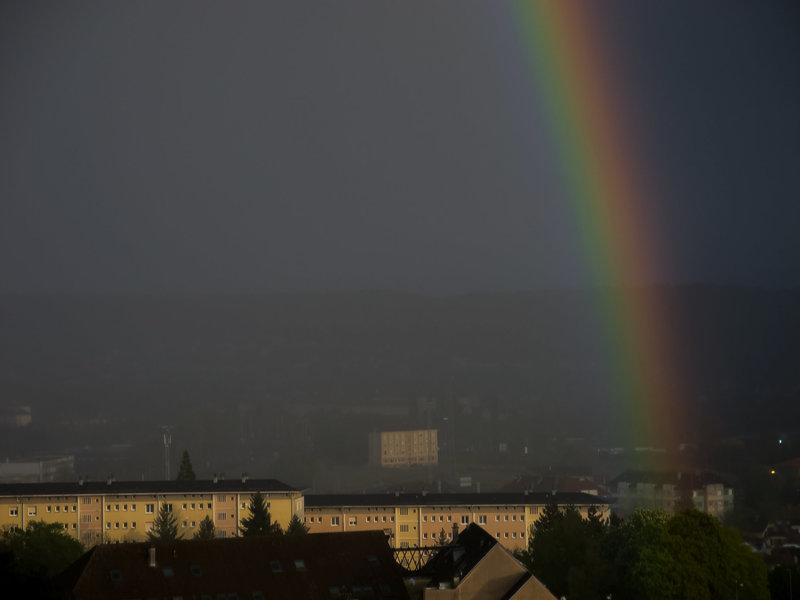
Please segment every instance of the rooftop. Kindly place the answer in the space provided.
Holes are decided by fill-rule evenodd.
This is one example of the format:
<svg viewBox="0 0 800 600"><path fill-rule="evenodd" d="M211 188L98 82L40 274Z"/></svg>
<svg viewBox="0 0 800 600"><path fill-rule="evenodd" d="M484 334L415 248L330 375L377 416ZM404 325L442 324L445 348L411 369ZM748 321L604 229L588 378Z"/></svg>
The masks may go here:
<svg viewBox="0 0 800 600"><path fill-rule="evenodd" d="M368 597L379 599L399 599L407 597L400 568L395 562L386 537L381 531L236 538L207 540L184 540L169 542L102 545L95 547L59 576L61 587L75 598L104 598L111 600L136 597L233 598L300 598L312 600L319 598Z"/></svg>
<svg viewBox="0 0 800 600"><path fill-rule="evenodd" d="M93 481L58 483L51 482L39 483L20 483L0 484L0 496L61 496L84 495L121 494L191 494L233 492L293 492L298 490L280 481L273 479L240 479L231 479L184 481L171 480L165 481Z"/></svg>
<svg viewBox="0 0 800 600"><path fill-rule="evenodd" d="M305 508L347 506L387 506L429 505L433 506L450 505L468 506L475 505L541 505L555 502L561 505L592 505L607 504L608 501L595 495L571 492L562 493L538 492L520 493L453 493L449 494L403 493L369 494L330 494L305 496Z"/></svg>

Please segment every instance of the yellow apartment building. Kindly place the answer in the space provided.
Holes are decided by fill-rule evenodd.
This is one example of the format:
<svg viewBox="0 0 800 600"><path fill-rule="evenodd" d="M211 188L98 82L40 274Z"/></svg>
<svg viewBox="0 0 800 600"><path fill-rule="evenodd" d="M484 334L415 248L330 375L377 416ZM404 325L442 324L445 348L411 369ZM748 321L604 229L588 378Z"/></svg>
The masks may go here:
<svg viewBox="0 0 800 600"><path fill-rule="evenodd" d="M144 541L162 505L166 504L177 518L179 531L186 540L194 535L201 521L207 516L213 520L218 537L235 537L242 519L249 516L249 502L252 494L260 492L265 496L272 519L285 529L293 515L304 516L304 499L301 492L277 480L252 480L245 478L235 480L189 481L122 482L111 480L103 482L0 484L0 528L25 528L30 521L56 522L87 547L103 542L130 541Z"/></svg>
<svg viewBox="0 0 800 600"><path fill-rule="evenodd" d="M392 537L392 545L396 547L417 547L434 546L442 542L450 543L455 528L460 531L475 522L509 550L526 548L531 526L537 521L545 506L553 502L563 507L574 506L585 518L592 506L605 518L610 514L608 501L593 495L582 493L523 493L410 494L316 495L305 495L305 522L311 533L345 531L383 530Z"/></svg>
<svg viewBox="0 0 800 600"><path fill-rule="evenodd" d="M438 464L438 430L434 429L420 430L371 432L368 437L369 451L368 456L370 466L393 467L405 467L415 465L433 465Z"/></svg>

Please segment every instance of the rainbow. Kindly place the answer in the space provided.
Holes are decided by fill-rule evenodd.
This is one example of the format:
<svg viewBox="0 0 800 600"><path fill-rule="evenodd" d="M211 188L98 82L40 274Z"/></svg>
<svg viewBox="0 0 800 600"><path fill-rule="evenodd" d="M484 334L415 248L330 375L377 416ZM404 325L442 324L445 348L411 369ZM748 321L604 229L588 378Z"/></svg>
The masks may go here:
<svg viewBox="0 0 800 600"><path fill-rule="evenodd" d="M648 189L641 180L645 165L637 163L639 156L633 154L635 136L626 128L622 78L616 73L596 18L590 13L600 5L566 0L520 0L516 5L514 20L521 35L525 62L534 80L537 98L549 126L564 186L594 284L600 289L599 315L611 358L609 366L620 413L619 426L629 442L670 448L677 440L679 377L675 376L673 343L670 338L665 300L649 284L660 271L652 220L645 207Z"/></svg>

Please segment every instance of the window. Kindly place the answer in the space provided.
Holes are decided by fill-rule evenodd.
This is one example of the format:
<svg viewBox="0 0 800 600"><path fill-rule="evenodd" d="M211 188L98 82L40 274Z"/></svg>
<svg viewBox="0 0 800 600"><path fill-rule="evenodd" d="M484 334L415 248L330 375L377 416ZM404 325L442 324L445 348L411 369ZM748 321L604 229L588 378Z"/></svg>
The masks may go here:
<svg viewBox="0 0 800 600"><path fill-rule="evenodd" d="M188 507L187 503L183 503L182 505L182 509L185 510L187 510L187 505Z"/></svg>
<svg viewBox="0 0 800 600"><path fill-rule="evenodd" d="M436 539L437 535L435 532L433 533L431 533L431 539Z"/></svg>
<svg viewBox="0 0 800 600"><path fill-rule="evenodd" d="M67 523L63 524L63 527L66 531L69 527L69 524L65 524Z"/></svg>
<svg viewBox="0 0 800 600"><path fill-rule="evenodd" d="M504 534L504 538L508 539L507 538L509 537L508 532L505 532Z"/></svg>
<svg viewBox="0 0 800 600"><path fill-rule="evenodd" d="M247 504L244 502L242 502L241 505L241 509L245 509L247 508Z"/></svg>
<svg viewBox="0 0 800 600"><path fill-rule="evenodd" d="M127 504L123 504L123 511L127 511L128 510L128 506Z"/></svg>
<svg viewBox="0 0 800 600"><path fill-rule="evenodd" d="M352 527L357 525L357 517L353 516L350 516L348 520L348 525Z"/></svg>
<svg viewBox="0 0 800 600"><path fill-rule="evenodd" d="M399 514L404 516L407 515L408 515L408 508L406 507L404 507L399 509Z"/></svg>
<svg viewBox="0 0 800 600"><path fill-rule="evenodd" d="M119 504L115 504L114 506L114 510L117 511L119 511L120 506Z"/></svg>
<svg viewBox="0 0 800 600"><path fill-rule="evenodd" d="M131 506L131 510L134 511L136 510L136 504L132 504Z"/></svg>
<svg viewBox="0 0 800 600"><path fill-rule="evenodd" d="M517 519L516 515L512 515L512 521L516 521Z"/></svg>
<svg viewBox="0 0 800 600"><path fill-rule="evenodd" d="M55 508L55 512L60 512L60 506L56 505Z"/></svg>
<svg viewBox="0 0 800 600"><path fill-rule="evenodd" d="M531 507L530 512L534 515L538 515L539 511L539 507L538 506L536 507Z"/></svg>
<svg viewBox="0 0 800 600"><path fill-rule="evenodd" d="M517 535L516 532L512 532L512 538L516 539Z"/></svg>
<svg viewBox="0 0 800 600"><path fill-rule="evenodd" d="M123 522L123 529L127 529L128 527L128 522Z"/></svg>
<svg viewBox="0 0 800 600"><path fill-rule="evenodd" d="M81 501L82 504L91 504L91 498L89 497L83 497Z"/></svg>
<svg viewBox="0 0 800 600"><path fill-rule="evenodd" d="M334 526L339 526L340 523L339 518L338 516L335 516L331 517L331 525Z"/></svg>
<svg viewBox="0 0 800 600"><path fill-rule="evenodd" d="M51 512L52 508L49 504L46 509L48 513Z"/></svg>
<svg viewBox="0 0 800 600"><path fill-rule="evenodd" d="M394 522L395 519L394 516L390 516L390 522Z"/></svg>
<svg viewBox="0 0 800 600"><path fill-rule="evenodd" d="M191 527L196 527L196 521L191 521Z"/></svg>
<svg viewBox="0 0 800 600"><path fill-rule="evenodd" d="M122 579L122 574L120 570L111 570L110 573L110 577L112 581L121 581Z"/></svg>
<svg viewBox="0 0 800 600"><path fill-rule="evenodd" d="M165 577L174 577L174 570L170 567L163 567L162 572Z"/></svg>
<svg viewBox="0 0 800 600"><path fill-rule="evenodd" d="M81 522L86 523L90 523L91 521L91 515L85 515L85 514L81 516Z"/></svg>
<svg viewBox="0 0 800 600"><path fill-rule="evenodd" d="M12 516L18 516L18 509L17 507L13 507L9 509L9 515Z"/></svg>
<svg viewBox="0 0 800 600"><path fill-rule="evenodd" d="M428 534L427 533L423 533L423 539L427 539L428 538Z"/></svg>
<svg viewBox="0 0 800 600"><path fill-rule="evenodd" d="M119 524L120 526L119 522L115 522L114 524L114 528L117 529L119 529Z"/></svg>
<svg viewBox="0 0 800 600"><path fill-rule="evenodd" d="M190 571L193 576L198 577L202 575L202 570L200 566L198 565L191 565L190 567Z"/></svg>
<svg viewBox="0 0 800 600"><path fill-rule="evenodd" d="M386 518L385 514L383 517L382 515L382 522L384 522L385 523L387 519Z"/></svg>
<svg viewBox="0 0 800 600"><path fill-rule="evenodd" d="M253 591L252 594L252 600L264 600L264 596L262 592L258 591Z"/></svg>
<svg viewBox="0 0 800 600"><path fill-rule="evenodd" d="M423 522L427 522L427 515L423 515L422 520Z"/></svg>
<svg viewBox="0 0 800 600"><path fill-rule="evenodd" d="M76 512L77 510L77 505L72 505L72 512Z"/></svg>
<svg viewBox="0 0 800 600"><path fill-rule="evenodd" d="M500 517L499 515L495 515L495 520L496 522L500 521Z"/></svg>
<svg viewBox="0 0 800 600"><path fill-rule="evenodd" d="M196 507L195 503L191 503L191 510L195 510L195 505Z"/></svg>
<svg viewBox="0 0 800 600"><path fill-rule="evenodd" d="M277 573L283 572L283 569L281 563L277 560L273 560L269 562L272 572Z"/></svg>
<svg viewBox="0 0 800 600"><path fill-rule="evenodd" d="M110 529L111 528L111 524L110 522L106 522L106 529Z"/></svg>
<svg viewBox="0 0 800 600"><path fill-rule="evenodd" d="M134 529L136 528L136 522L132 522L131 524L131 528Z"/></svg>
<svg viewBox="0 0 800 600"><path fill-rule="evenodd" d="M222 521L226 520L227 516L227 514L221 512L217 514L217 520Z"/></svg>
<svg viewBox="0 0 800 600"><path fill-rule="evenodd" d="M77 529L77 523L72 523L72 529Z"/></svg>
<svg viewBox="0 0 800 600"><path fill-rule="evenodd" d="M443 520L443 515L439 515L439 522L442 522Z"/></svg>
<svg viewBox="0 0 800 600"><path fill-rule="evenodd" d="M34 507L28 507L28 516L36 516L37 512L37 507L33 506Z"/></svg>
<svg viewBox="0 0 800 600"><path fill-rule="evenodd" d="M212 509L212 503L209 502L207 505L207 509Z"/></svg>
<svg viewBox="0 0 800 600"><path fill-rule="evenodd" d="M294 562L295 569L299 571L305 571L306 569L305 561L302 559L295 559Z"/></svg>
<svg viewBox="0 0 800 600"><path fill-rule="evenodd" d="M185 528L188 526L188 522L185 520L183 521L182 522L182 527Z"/></svg>
<svg viewBox="0 0 800 600"><path fill-rule="evenodd" d="M172 513L173 511L173 504L171 503L166 503L167 511L167 512Z"/></svg>
<svg viewBox="0 0 800 600"><path fill-rule="evenodd" d="M447 520L448 522L452 522L452 515L448 515L447 518Z"/></svg>
<svg viewBox="0 0 800 600"><path fill-rule="evenodd" d="M153 514L154 512L154 504L152 503L147 503L145 506L145 510L146 514Z"/></svg>
<svg viewBox="0 0 800 600"><path fill-rule="evenodd" d="M407 524L401 524L399 527L399 531L402 533L407 533L409 530L409 525Z"/></svg>
<svg viewBox="0 0 800 600"><path fill-rule="evenodd" d="M68 512L69 508L68 505L64 505L64 512Z"/></svg>
<svg viewBox="0 0 800 600"><path fill-rule="evenodd" d="M508 515L504 515L504 521L508 521L509 519Z"/></svg>
<svg viewBox="0 0 800 600"><path fill-rule="evenodd" d="M469 517L465 515L462 515L461 518L461 524L469 524Z"/></svg>
<svg viewBox="0 0 800 600"><path fill-rule="evenodd" d="M479 524L487 524L487 516L485 515L480 515L479 518Z"/></svg>

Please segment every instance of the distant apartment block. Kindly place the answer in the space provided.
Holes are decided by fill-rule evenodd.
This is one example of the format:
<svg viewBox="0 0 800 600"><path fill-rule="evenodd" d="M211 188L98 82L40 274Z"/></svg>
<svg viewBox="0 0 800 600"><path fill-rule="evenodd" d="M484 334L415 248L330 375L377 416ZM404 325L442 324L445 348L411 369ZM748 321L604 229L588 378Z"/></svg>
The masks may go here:
<svg viewBox="0 0 800 600"><path fill-rule="evenodd" d="M416 465L438 465L438 430L434 429L419 430L373 432L369 434L369 466L394 467L406 467Z"/></svg>
<svg viewBox="0 0 800 600"><path fill-rule="evenodd" d="M6 429L21 428L29 425L32 421L32 412L30 406L13 406L11 407L0 408L0 429Z"/></svg>
<svg viewBox="0 0 800 600"><path fill-rule="evenodd" d="M708 473L655 472L630 470L624 473L613 480L610 485L611 492L617 499L615 510L624 517L639 509L655 509L673 513L688 508L693 508L721 519L733 508L734 498L733 489L725 484L718 476Z"/></svg>
<svg viewBox="0 0 800 600"><path fill-rule="evenodd" d="M13 461L0 462L0 483L36 483L75 480L74 456L54 456L52 457L38 457Z"/></svg>
<svg viewBox="0 0 800 600"><path fill-rule="evenodd" d="M305 522L311 533L381 530L392 538L392 545L401 548L433 546L452 541L454 532L460 532L472 523L477 524L508 549L526 549L531 527L538 519L547 504L554 503L561 507L573 506L586 518L592 506L604 517L610 516L608 501L593 495L580 493L519 493L413 494L409 493L381 494L359 494L309 495L305 497Z"/></svg>
<svg viewBox="0 0 800 600"><path fill-rule="evenodd" d="M304 500L301 492L277 480L251 480L243 479L202 481L117 482L112 479L103 482L43 483L0 484L0 528L25 528L30 521L59 522L72 536L88 547L105 542L143 542L163 504L177 517L179 532L186 538L192 538L204 517L211 517L218 537L236 537L242 519L249 516L249 504L252 493L260 492L265 496L272 518L285 529L293 515L303 518Z"/></svg>

